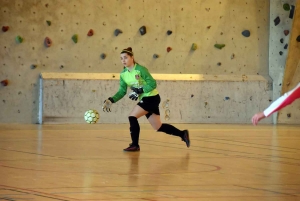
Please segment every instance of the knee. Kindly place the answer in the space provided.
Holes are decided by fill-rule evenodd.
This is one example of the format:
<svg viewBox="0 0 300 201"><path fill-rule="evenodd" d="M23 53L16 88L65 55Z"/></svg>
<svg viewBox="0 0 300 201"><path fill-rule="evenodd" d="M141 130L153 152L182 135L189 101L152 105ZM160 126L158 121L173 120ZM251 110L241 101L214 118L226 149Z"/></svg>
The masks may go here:
<svg viewBox="0 0 300 201"><path fill-rule="evenodd" d="M152 125L153 129L158 132L162 125L161 122L160 124Z"/></svg>
<svg viewBox="0 0 300 201"><path fill-rule="evenodd" d="M137 117L133 116L128 116L129 121L132 122L133 122L137 121Z"/></svg>
<svg viewBox="0 0 300 201"><path fill-rule="evenodd" d="M129 121L138 121L138 117L137 117L134 115L129 115L128 117Z"/></svg>

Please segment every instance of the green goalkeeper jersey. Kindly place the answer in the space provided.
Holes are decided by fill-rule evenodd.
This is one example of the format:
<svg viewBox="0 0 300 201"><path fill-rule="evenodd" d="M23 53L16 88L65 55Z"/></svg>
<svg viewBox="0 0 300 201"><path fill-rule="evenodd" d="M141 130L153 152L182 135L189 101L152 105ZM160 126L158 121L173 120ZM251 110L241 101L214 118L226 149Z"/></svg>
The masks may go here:
<svg viewBox="0 0 300 201"><path fill-rule="evenodd" d="M147 68L144 67L136 63L132 70L130 71L129 72L128 68L124 68L120 75L120 86L118 91L112 98L115 102L119 101L121 99L125 96L127 92L127 88L134 87L138 88L141 87L143 88L144 93L143 93L139 95L139 99L141 99L144 97L153 96L158 94L158 92L156 88L156 80L152 77Z"/></svg>

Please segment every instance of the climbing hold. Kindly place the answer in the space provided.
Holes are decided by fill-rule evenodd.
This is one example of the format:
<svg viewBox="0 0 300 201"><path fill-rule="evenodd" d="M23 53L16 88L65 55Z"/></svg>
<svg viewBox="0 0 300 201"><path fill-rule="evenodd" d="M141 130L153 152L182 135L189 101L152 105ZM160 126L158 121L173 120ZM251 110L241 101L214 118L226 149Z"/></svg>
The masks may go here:
<svg viewBox="0 0 300 201"><path fill-rule="evenodd" d="M106 54L103 53L99 56L103 59L107 58L106 57Z"/></svg>
<svg viewBox="0 0 300 201"><path fill-rule="evenodd" d="M248 30L244 30L242 33L243 36L248 37L250 36L250 31Z"/></svg>
<svg viewBox="0 0 300 201"><path fill-rule="evenodd" d="M78 42L78 35L76 34L75 33L72 37L73 42L76 43Z"/></svg>
<svg viewBox="0 0 300 201"><path fill-rule="evenodd" d="M31 69L36 69L37 67L37 65L36 64L32 64L31 67Z"/></svg>
<svg viewBox="0 0 300 201"><path fill-rule="evenodd" d="M193 96L195 95L191 94L191 98L195 97Z"/></svg>
<svg viewBox="0 0 300 201"><path fill-rule="evenodd" d="M290 11L290 5L288 3L284 3L286 4L283 4L283 9L286 11Z"/></svg>
<svg viewBox="0 0 300 201"><path fill-rule="evenodd" d="M229 100L231 98L229 97L225 97L224 100Z"/></svg>
<svg viewBox="0 0 300 201"><path fill-rule="evenodd" d="M289 119L291 117L291 113L288 113L287 116Z"/></svg>
<svg viewBox="0 0 300 201"><path fill-rule="evenodd" d="M172 33L171 29L170 31L169 29L167 32L167 35L171 35Z"/></svg>
<svg viewBox="0 0 300 201"><path fill-rule="evenodd" d="M7 80L2 80L1 82L2 86L7 86L8 84L8 80L6 79Z"/></svg>
<svg viewBox="0 0 300 201"><path fill-rule="evenodd" d="M165 119L166 121L170 120L170 111L171 110L167 109L165 111Z"/></svg>
<svg viewBox="0 0 300 201"><path fill-rule="evenodd" d="M210 29L211 27L212 26L207 26L207 29Z"/></svg>
<svg viewBox="0 0 300 201"><path fill-rule="evenodd" d="M284 33L286 37L289 33L289 30L284 30Z"/></svg>
<svg viewBox="0 0 300 201"><path fill-rule="evenodd" d="M225 44L216 44L213 46L219 49L223 49L221 48L225 47Z"/></svg>
<svg viewBox="0 0 300 201"><path fill-rule="evenodd" d="M23 42L23 38L21 36L17 36L16 38L16 42L21 43Z"/></svg>
<svg viewBox="0 0 300 201"><path fill-rule="evenodd" d="M52 44L52 40L48 37L46 37L44 41L46 47L50 47Z"/></svg>
<svg viewBox="0 0 300 201"><path fill-rule="evenodd" d="M167 47L167 52L169 52L173 49L171 47Z"/></svg>
<svg viewBox="0 0 300 201"><path fill-rule="evenodd" d="M231 59L234 59L235 58L235 54L232 54L231 57Z"/></svg>
<svg viewBox="0 0 300 201"><path fill-rule="evenodd" d="M291 5L291 8L289 16L290 19L293 19L295 8L295 6Z"/></svg>
<svg viewBox="0 0 300 201"><path fill-rule="evenodd" d="M218 62L217 65L220 66L222 65L221 62Z"/></svg>
<svg viewBox="0 0 300 201"><path fill-rule="evenodd" d="M49 21L47 19L46 23L49 25L47 26L51 26L51 21Z"/></svg>
<svg viewBox="0 0 300 201"><path fill-rule="evenodd" d="M281 51L278 53L281 55L284 53Z"/></svg>
<svg viewBox="0 0 300 201"><path fill-rule="evenodd" d="M274 20L275 26L276 26L280 23L280 19L278 15Z"/></svg>
<svg viewBox="0 0 300 201"><path fill-rule="evenodd" d="M193 43L191 47L191 50L196 50L197 48L197 44Z"/></svg>
<svg viewBox="0 0 300 201"><path fill-rule="evenodd" d="M280 42L283 43L284 41L283 37L282 39L281 37Z"/></svg>
<svg viewBox="0 0 300 201"><path fill-rule="evenodd" d="M114 32L114 35L117 36L121 33L123 33L120 29L116 29Z"/></svg>
<svg viewBox="0 0 300 201"><path fill-rule="evenodd" d="M288 44L287 43L284 47L284 49L287 49L288 48Z"/></svg>
<svg viewBox="0 0 300 201"><path fill-rule="evenodd" d="M169 107L169 101L171 100L167 99L162 103L163 110L164 109L168 109Z"/></svg>
<svg viewBox="0 0 300 201"><path fill-rule="evenodd" d="M93 36L94 34L94 33L93 29L90 29L87 34L89 36Z"/></svg>
<svg viewBox="0 0 300 201"><path fill-rule="evenodd" d="M159 58L159 55L155 54L153 56L154 59Z"/></svg>
<svg viewBox="0 0 300 201"><path fill-rule="evenodd" d="M144 26L140 27L139 31L141 35L145 35L146 33L146 28L147 27Z"/></svg>
<svg viewBox="0 0 300 201"><path fill-rule="evenodd" d="M297 42L300 42L300 35L296 38Z"/></svg>
<svg viewBox="0 0 300 201"><path fill-rule="evenodd" d="M5 32L9 30L9 26L3 26L2 29L3 32Z"/></svg>
<svg viewBox="0 0 300 201"><path fill-rule="evenodd" d="M171 100L168 99L166 100L162 103L163 110L164 108L165 110L165 120L169 120L170 118L169 102Z"/></svg>
<svg viewBox="0 0 300 201"><path fill-rule="evenodd" d="M60 69L63 69L64 67L64 65L62 65L61 64Z"/></svg>

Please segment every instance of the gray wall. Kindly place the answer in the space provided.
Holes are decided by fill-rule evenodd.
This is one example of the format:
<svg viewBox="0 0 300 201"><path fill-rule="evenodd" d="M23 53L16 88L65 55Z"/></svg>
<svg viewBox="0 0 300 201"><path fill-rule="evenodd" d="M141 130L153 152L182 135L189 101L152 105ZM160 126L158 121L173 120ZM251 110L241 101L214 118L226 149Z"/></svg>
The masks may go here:
<svg viewBox="0 0 300 201"><path fill-rule="evenodd" d="M162 103L160 108L161 118L163 122L179 123L249 123L254 111L259 111L266 107L269 103L269 98L273 92L270 89L270 81L259 75L248 76L228 75L217 76L209 75L200 76L197 74L168 74L168 78L165 74L152 74L157 81ZM102 74L104 73L90 75L85 73L42 73L41 83L42 94L40 123L84 123L83 115L87 109L96 109L100 114L100 119L97 123L128 123L127 117L133 107L137 102L130 100L127 95L118 102L112 105L111 112L102 112L101 106L103 101L119 86L119 79L112 74ZM261 123L270 123L272 118L268 118ZM146 118L142 118L138 121L141 123L147 122Z"/></svg>

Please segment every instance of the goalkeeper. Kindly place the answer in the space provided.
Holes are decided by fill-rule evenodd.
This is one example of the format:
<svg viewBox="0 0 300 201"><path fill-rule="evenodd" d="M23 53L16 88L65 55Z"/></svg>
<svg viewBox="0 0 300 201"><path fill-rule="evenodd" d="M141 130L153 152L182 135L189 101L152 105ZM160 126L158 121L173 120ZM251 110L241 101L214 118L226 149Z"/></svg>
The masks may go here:
<svg viewBox="0 0 300 201"><path fill-rule="evenodd" d="M121 99L125 96L127 92L128 87L133 91L129 94L129 98L134 101L140 100L130 113L128 118L130 125L131 142L128 147L123 150L125 151L140 151L139 141L140 127L137 119L145 115L152 126L156 131L161 132L180 137L186 144L188 148L190 145L189 133L187 129L182 131L173 126L169 124L161 123L160 115L159 106L161 100L156 87L156 82L146 68L140 65L134 61L134 55L131 47L123 49L121 53L121 61L124 66L124 68L120 75L120 86L118 92L113 96L104 101L103 107L103 111L111 112L109 111L113 103L115 103Z"/></svg>

